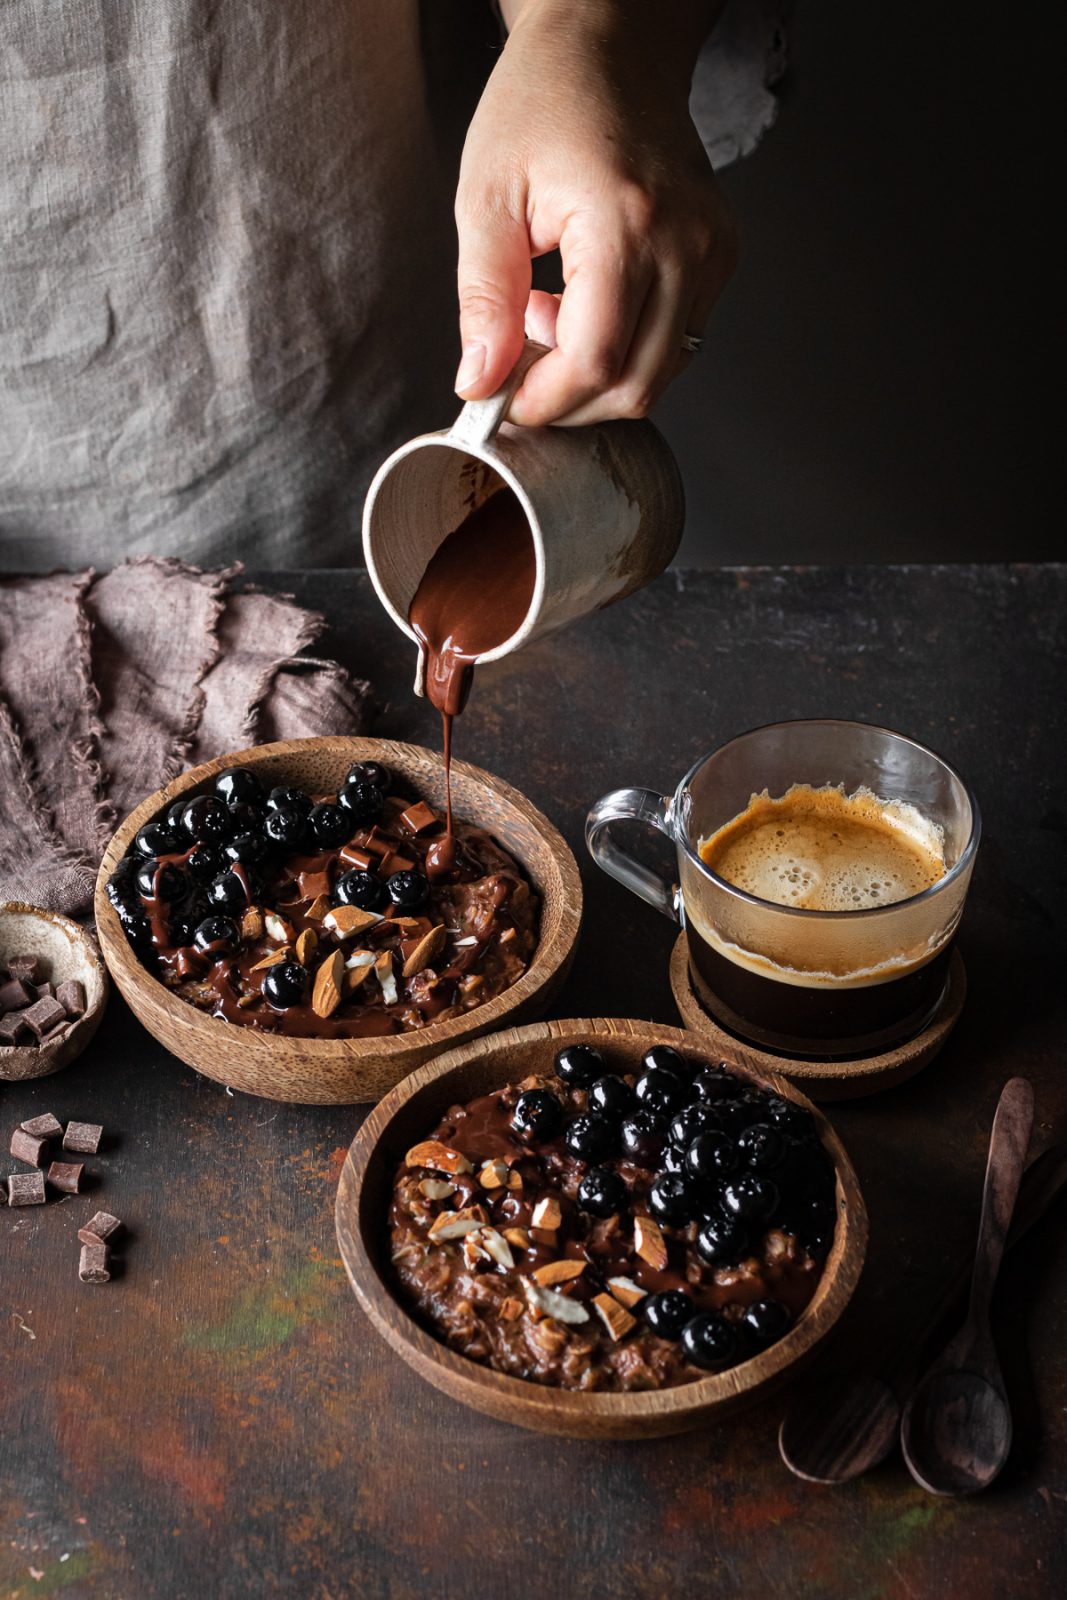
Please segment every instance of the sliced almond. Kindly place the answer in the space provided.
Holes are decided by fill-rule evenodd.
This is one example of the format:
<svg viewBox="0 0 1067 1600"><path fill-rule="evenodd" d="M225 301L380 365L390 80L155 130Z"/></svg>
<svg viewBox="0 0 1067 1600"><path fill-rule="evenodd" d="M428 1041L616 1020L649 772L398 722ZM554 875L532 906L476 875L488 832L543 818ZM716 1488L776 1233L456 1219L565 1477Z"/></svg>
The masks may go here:
<svg viewBox="0 0 1067 1600"><path fill-rule="evenodd" d="M554 1250L557 1246L558 1240L558 1230L531 1227L530 1232L531 1237L534 1242L546 1248Z"/></svg>
<svg viewBox="0 0 1067 1600"><path fill-rule="evenodd" d="M486 1213L479 1205L453 1212L443 1212L434 1221L429 1230L428 1237L435 1242L445 1242L462 1237L484 1226L487 1220Z"/></svg>
<svg viewBox="0 0 1067 1600"><path fill-rule="evenodd" d="M291 953L288 948L284 947L273 951L252 966L249 971L258 971L290 959Z"/></svg>
<svg viewBox="0 0 1067 1600"><path fill-rule="evenodd" d="M668 1257L666 1243L659 1225L648 1216L640 1215L635 1218L634 1229L634 1251L653 1268L660 1271L665 1270L668 1263Z"/></svg>
<svg viewBox="0 0 1067 1600"><path fill-rule="evenodd" d="M484 1162L479 1174L479 1182L484 1189L496 1189L506 1186L508 1175L508 1169L506 1163L499 1159L494 1159Z"/></svg>
<svg viewBox="0 0 1067 1600"><path fill-rule="evenodd" d="M502 1320L511 1322L518 1319L523 1313L523 1306L521 1301L513 1297L507 1297L501 1305L499 1314Z"/></svg>
<svg viewBox="0 0 1067 1600"><path fill-rule="evenodd" d="M426 1140L409 1149L404 1161L407 1167L426 1167L452 1175L466 1174L472 1172L472 1165L465 1155L437 1140Z"/></svg>
<svg viewBox="0 0 1067 1600"><path fill-rule="evenodd" d="M359 949L346 958L345 965L347 970L354 973L360 971L365 977L373 967L377 958L376 953L366 949Z"/></svg>
<svg viewBox="0 0 1067 1600"><path fill-rule="evenodd" d="M512 941L516 936L516 929L513 927L507 927L501 933L499 937L499 943L504 944Z"/></svg>
<svg viewBox="0 0 1067 1600"><path fill-rule="evenodd" d="M602 1293L594 1297L593 1303L603 1322L610 1338L614 1341L618 1341L636 1325L636 1320L629 1311L608 1293Z"/></svg>
<svg viewBox="0 0 1067 1600"><path fill-rule="evenodd" d="M514 1226L503 1229L503 1236L509 1244L524 1251L528 1250L530 1246L530 1236L526 1229L518 1226Z"/></svg>
<svg viewBox="0 0 1067 1600"><path fill-rule="evenodd" d="M240 934L242 939L253 944L264 935L264 918L261 909L253 906L246 909L242 917L240 925Z"/></svg>
<svg viewBox="0 0 1067 1600"><path fill-rule="evenodd" d="M427 1199L436 1201L447 1198L456 1192L456 1185L444 1179L424 1178L418 1183L418 1191Z"/></svg>
<svg viewBox="0 0 1067 1600"><path fill-rule="evenodd" d="M237 1004L240 1009L247 1009L256 1004L260 996L253 993L247 993L238 997Z"/></svg>
<svg viewBox="0 0 1067 1600"><path fill-rule="evenodd" d="M332 907L329 897L323 893L315 899L305 914L308 920L318 922L323 920Z"/></svg>
<svg viewBox="0 0 1067 1600"><path fill-rule="evenodd" d="M381 920L378 914L364 910L356 906L345 905L333 907L322 917L323 927L343 941L372 926Z"/></svg>
<svg viewBox="0 0 1067 1600"><path fill-rule="evenodd" d="M399 997L398 990L392 966L392 955L390 951L384 950L376 957L374 969L382 989L383 997L387 1005L392 1005L397 1003Z"/></svg>
<svg viewBox="0 0 1067 1600"><path fill-rule="evenodd" d="M325 1018L331 1016L341 1003L344 972L344 962L343 953L339 950L334 950L320 965L316 972L312 992L312 1008L318 1017Z"/></svg>
<svg viewBox="0 0 1067 1600"><path fill-rule="evenodd" d="M522 1091L547 1088L548 1084L548 1080L540 1075L534 1074L529 1076L520 1082L517 1087Z"/></svg>
<svg viewBox="0 0 1067 1600"><path fill-rule="evenodd" d="M318 938L313 929L304 929L297 938L295 948L296 959L303 966L308 966L318 947Z"/></svg>
<svg viewBox="0 0 1067 1600"><path fill-rule="evenodd" d="M296 936L295 929L291 923L273 910L267 910L264 914L264 927L268 937L280 944L292 944Z"/></svg>
<svg viewBox="0 0 1067 1600"><path fill-rule="evenodd" d="M480 1260L488 1259L488 1254L482 1242L482 1232L479 1228L466 1233L462 1241L462 1250L464 1261L468 1268L473 1269Z"/></svg>
<svg viewBox="0 0 1067 1600"><path fill-rule="evenodd" d="M514 1193L522 1193L524 1188L524 1183L521 1173L516 1169L511 1169L508 1174L507 1181L507 1189Z"/></svg>
<svg viewBox="0 0 1067 1600"><path fill-rule="evenodd" d="M486 1227L482 1229L478 1237L486 1252L497 1264L509 1270L515 1267L515 1261L510 1247L503 1235L493 1228Z"/></svg>
<svg viewBox="0 0 1067 1600"><path fill-rule="evenodd" d="M622 1305L627 1308L631 1308L646 1297L646 1292L630 1279L621 1276L608 1279L608 1287L613 1297Z"/></svg>
<svg viewBox="0 0 1067 1600"><path fill-rule="evenodd" d="M531 1221L534 1227L546 1230L556 1230L560 1227L562 1219L561 1211L558 1200L553 1196L549 1195L538 1201L534 1208Z"/></svg>
<svg viewBox="0 0 1067 1600"><path fill-rule="evenodd" d="M562 1323L576 1325L587 1322L589 1318L588 1310L580 1302L572 1300L564 1294L538 1285L530 1279L522 1279L522 1285L530 1304L543 1315L552 1317Z"/></svg>
<svg viewBox="0 0 1067 1600"><path fill-rule="evenodd" d="M401 974L406 978L412 977L430 964L433 959L443 951L447 938L447 933L444 925L440 924L429 931L420 941L404 962Z"/></svg>
<svg viewBox="0 0 1067 1600"><path fill-rule="evenodd" d="M585 1260L561 1259L546 1264L536 1269L533 1274L534 1280L543 1286L550 1286L560 1283L572 1281L582 1275L586 1266Z"/></svg>

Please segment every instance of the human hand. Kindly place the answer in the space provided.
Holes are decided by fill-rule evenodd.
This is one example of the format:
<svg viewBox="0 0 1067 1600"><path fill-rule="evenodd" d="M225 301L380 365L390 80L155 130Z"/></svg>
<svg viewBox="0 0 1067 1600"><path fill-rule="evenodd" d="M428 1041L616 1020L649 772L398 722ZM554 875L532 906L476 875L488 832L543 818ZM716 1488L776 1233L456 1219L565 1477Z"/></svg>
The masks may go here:
<svg viewBox="0 0 1067 1600"><path fill-rule="evenodd" d="M464 399L484 398L500 388L523 347L524 332L553 348L528 373L508 412L520 424L579 423L645 415L668 384L693 358L682 350L682 334L700 335L737 262L736 228L687 109L692 63L719 7L704 0L672 0L669 23L661 8L619 0L526 0L472 120L465 144L457 200L460 319L464 353L455 388ZM560 297L531 289L531 259L559 246L566 289Z"/></svg>

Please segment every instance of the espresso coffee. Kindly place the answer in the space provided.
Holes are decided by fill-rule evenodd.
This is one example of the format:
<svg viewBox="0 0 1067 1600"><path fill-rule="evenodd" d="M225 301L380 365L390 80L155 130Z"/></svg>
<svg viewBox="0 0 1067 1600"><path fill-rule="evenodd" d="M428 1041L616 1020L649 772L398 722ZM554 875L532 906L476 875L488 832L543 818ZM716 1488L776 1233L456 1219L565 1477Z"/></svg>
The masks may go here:
<svg viewBox="0 0 1067 1600"><path fill-rule="evenodd" d="M446 779L447 835L434 846L426 865L430 877L449 869L454 851L451 788L452 723L467 703L476 659L507 641L521 626L532 604L536 575L536 553L527 518L514 491L503 484L442 541L429 563L410 606L409 621L423 654L425 693L441 715Z"/></svg>
<svg viewBox="0 0 1067 1600"><path fill-rule="evenodd" d="M698 906L686 906L693 980L707 1008L733 1031L760 1044L796 1055L867 1055L922 1029L944 989L951 942L943 939L933 949L924 937L902 947L900 917L879 917L880 911L922 894L945 876L944 843L939 829L910 804L884 801L865 788L847 795L842 788L795 785L778 798L755 794L743 812L698 844L701 860L718 877L773 907L832 914L827 917L765 915L747 906L735 930L705 923ZM843 919L840 912L867 914Z"/></svg>

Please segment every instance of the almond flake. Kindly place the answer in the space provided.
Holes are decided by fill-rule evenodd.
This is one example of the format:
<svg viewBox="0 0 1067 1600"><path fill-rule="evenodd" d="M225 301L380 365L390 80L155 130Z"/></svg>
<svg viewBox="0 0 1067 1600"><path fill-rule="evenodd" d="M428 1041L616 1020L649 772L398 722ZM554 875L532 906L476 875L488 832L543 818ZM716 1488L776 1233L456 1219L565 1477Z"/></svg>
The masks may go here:
<svg viewBox="0 0 1067 1600"><path fill-rule="evenodd" d="M562 1323L575 1325L589 1321L589 1314L585 1306L562 1293L539 1286L530 1279L522 1279L522 1286L531 1305L538 1311Z"/></svg>
<svg viewBox="0 0 1067 1600"><path fill-rule="evenodd" d="M445 928L442 924L431 929L420 941L404 962L402 970L403 977L408 978L412 977L429 965L433 959L441 953L448 937Z"/></svg>
<svg viewBox="0 0 1067 1600"><path fill-rule="evenodd" d="M503 1321L516 1321L523 1313L523 1307L521 1301L513 1297L509 1297L501 1303L499 1314Z"/></svg>
<svg viewBox="0 0 1067 1600"><path fill-rule="evenodd" d="M317 897L305 913L307 920L319 922L323 920L332 907L329 897L325 894Z"/></svg>
<svg viewBox="0 0 1067 1600"><path fill-rule="evenodd" d="M456 1185L444 1179L424 1178L418 1184L418 1190L428 1200L439 1200L447 1198L456 1192Z"/></svg>
<svg viewBox="0 0 1067 1600"><path fill-rule="evenodd" d="M473 1269L480 1260L488 1259L488 1254L482 1243L481 1230L473 1230L466 1233L462 1242L462 1251L465 1263L469 1269Z"/></svg>
<svg viewBox="0 0 1067 1600"><path fill-rule="evenodd" d="M515 1267L515 1260L509 1245L505 1238L495 1229L488 1227L482 1229L478 1237L486 1252L497 1264L509 1270Z"/></svg>
<svg viewBox="0 0 1067 1600"><path fill-rule="evenodd" d="M503 944L507 943L514 939L516 935L516 930L513 926L503 929L499 937L499 942Z"/></svg>
<svg viewBox="0 0 1067 1600"><path fill-rule="evenodd" d="M341 1003L344 968L343 953L339 950L334 950L320 965L315 976L312 995L312 1008L318 1017L325 1018L331 1016Z"/></svg>
<svg viewBox="0 0 1067 1600"><path fill-rule="evenodd" d="M559 1203L554 1196L548 1195L537 1202L532 1214L532 1223L534 1227L548 1231L554 1231L560 1227L562 1219Z"/></svg>
<svg viewBox="0 0 1067 1600"><path fill-rule="evenodd" d="M453 1212L443 1212L435 1220L429 1230L428 1237L435 1242L444 1242L462 1237L484 1226L487 1220L484 1210L479 1205Z"/></svg>
<svg viewBox="0 0 1067 1600"><path fill-rule="evenodd" d="M334 906L322 919L324 928L343 941L372 926L381 920L379 915L351 905Z"/></svg>
<svg viewBox="0 0 1067 1600"><path fill-rule="evenodd" d="M656 1270L662 1271L666 1269L668 1262L666 1242L658 1224L648 1216L639 1215L635 1218L634 1229L634 1246L636 1254Z"/></svg>
<svg viewBox="0 0 1067 1600"><path fill-rule="evenodd" d="M594 1297L593 1303L602 1319L610 1338L614 1341L618 1341L636 1325L636 1319L608 1293L602 1293Z"/></svg>
<svg viewBox="0 0 1067 1600"><path fill-rule="evenodd" d="M530 1234L533 1241L538 1244L550 1249L555 1249L558 1241L558 1235L557 1230L531 1227Z"/></svg>
<svg viewBox="0 0 1067 1600"><path fill-rule="evenodd" d="M646 1292L630 1279L621 1276L608 1279L608 1288L616 1300L626 1308L630 1308L639 1303L641 1299L646 1298Z"/></svg>
<svg viewBox="0 0 1067 1600"><path fill-rule="evenodd" d="M377 957L375 961L375 971L382 989L383 999L387 1005L392 1005L397 1003L399 996L396 982L392 967L392 955L390 951L384 949Z"/></svg>
<svg viewBox="0 0 1067 1600"><path fill-rule="evenodd" d="M478 942L477 938L473 936L467 936L456 940L456 948L474 947Z"/></svg>
<svg viewBox="0 0 1067 1600"><path fill-rule="evenodd" d="M316 951L318 943L317 934L311 929L305 929L299 935L296 941L295 952L297 961L303 966L308 966Z"/></svg>
<svg viewBox="0 0 1067 1600"><path fill-rule="evenodd" d="M585 1260L561 1259L544 1265L534 1271L533 1276L537 1283L543 1286L551 1286L558 1283L567 1282L577 1278L584 1272L586 1265Z"/></svg>
<svg viewBox="0 0 1067 1600"><path fill-rule="evenodd" d="M264 916L264 925L267 935L278 944L292 944L296 936L294 926L276 912L268 909Z"/></svg>
<svg viewBox="0 0 1067 1600"><path fill-rule="evenodd" d="M246 993L238 998L237 1003L238 1007L242 1009L247 1009L256 1004L260 997L253 993Z"/></svg>
<svg viewBox="0 0 1067 1600"><path fill-rule="evenodd" d="M290 959L291 952L284 947L273 951L252 966L249 971L258 971Z"/></svg>
<svg viewBox="0 0 1067 1600"><path fill-rule="evenodd" d="M242 917L240 925L240 934L242 939L250 943L254 943L263 936L264 929L264 919L262 911L257 907L252 906L246 909Z"/></svg>
<svg viewBox="0 0 1067 1600"><path fill-rule="evenodd" d="M426 1167L453 1175L470 1173L472 1169L470 1161L459 1151L447 1146L443 1142L435 1140L426 1140L409 1149L405 1158L405 1166L410 1167Z"/></svg>
<svg viewBox="0 0 1067 1600"><path fill-rule="evenodd" d="M530 1236L525 1228L516 1226L503 1229L503 1236L509 1244L524 1251L528 1250L530 1246Z"/></svg>
<svg viewBox="0 0 1067 1600"><path fill-rule="evenodd" d="M499 1159L485 1161L479 1174L479 1182L484 1189L497 1189L502 1187L507 1183L508 1170L505 1162Z"/></svg>
<svg viewBox="0 0 1067 1600"><path fill-rule="evenodd" d="M346 959L345 964L347 970L351 972L362 972L364 976L368 975L369 971L373 966L377 958L375 953L365 949L356 951Z"/></svg>
<svg viewBox="0 0 1067 1600"><path fill-rule="evenodd" d="M524 1186L522 1175L517 1169L511 1169L508 1174L507 1183L507 1190L518 1193L523 1192Z"/></svg>

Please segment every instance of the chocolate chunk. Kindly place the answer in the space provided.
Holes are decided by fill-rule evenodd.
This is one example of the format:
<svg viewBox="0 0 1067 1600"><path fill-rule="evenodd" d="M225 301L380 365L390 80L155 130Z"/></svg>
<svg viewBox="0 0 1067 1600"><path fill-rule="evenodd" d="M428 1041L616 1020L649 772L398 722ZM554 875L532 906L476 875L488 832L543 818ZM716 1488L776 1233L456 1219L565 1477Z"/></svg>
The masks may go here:
<svg viewBox="0 0 1067 1600"><path fill-rule="evenodd" d="M26 984L18 975L11 975L0 987L0 1012L9 1012L13 1010L19 1010L30 1005L35 997Z"/></svg>
<svg viewBox="0 0 1067 1600"><path fill-rule="evenodd" d="M80 1256L79 1277L82 1282L91 1283L106 1283L111 1279L108 1267L110 1253L105 1243L98 1242L91 1244L83 1244Z"/></svg>
<svg viewBox="0 0 1067 1600"><path fill-rule="evenodd" d="M80 1192L81 1181L84 1165L80 1163L68 1163L60 1161L52 1161L47 1174L48 1182L61 1191L73 1194Z"/></svg>
<svg viewBox="0 0 1067 1600"><path fill-rule="evenodd" d="M47 1140L28 1133L19 1127L12 1135L9 1148L12 1155L34 1167L40 1166L47 1151Z"/></svg>
<svg viewBox="0 0 1067 1600"><path fill-rule="evenodd" d="M39 1043L43 1046L52 1042L69 1032L72 1024L69 1020L64 1020L42 1033Z"/></svg>
<svg viewBox="0 0 1067 1600"><path fill-rule="evenodd" d="M43 977L44 965L41 957L31 954L24 954L11 957L8 962L8 969L13 976L28 982L35 983Z"/></svg>
<svg viewBox="0 0 1067 1600"><path fill-rule="evenodd" d="M56 998L63 1007L70 1018L78 1017L84 1014L86 1009L86 998L84 986L80 980L70 979L60 984L56 990Z"/></svg>
<svg viewBox="0 0 1067 1600"><path fill-rule="evenodd" d="M24 1039L29 1041L33 1036L31 1031L24 1021L24 1013L16 1011L11 1011L0 1017L0 1044L13 1045Z"/></svg>
<svg viewBox="0 0 1067 1600"><path fill-rule="evenodd" d="M46 1198L44 1173L38 1170L33 1172L13 1174L8 1177L8 1204L12 1207L45 1203Z"/></svg>
<svg viewBox="0 0 1067 1600"><path fill-rule="evenodd" d="M52 997L45 997L36 1001L22 1013L23 1018L39 1039L58 1022L67 1020L63 1007Z"/></svg>
<svg viewBox="0 0 1067 1600"><path fill-rule="evenodd" d="M77 1237L82 1244L91 1245L106 1241L122 1228L121 1220L109 1213L99 1210L86 1225L79 1229Z"/></svg>
<svg viewBox="0 0 1067 1600"><path fill-rule="evenodd" d="M420 800L401 812L397 820L398 824L414 834L422 832L439 825L438 817L425 801Z"/></svg>
<svg viewBox="0 0 1067 1600"><path fill-rule="evenodd" d="M42 1139L47 1139L58 1137L62 1134L62 1125L52 1113L45 1113L24 1122L20 1125L23 1132Z"/></svg>
<svg viewBox="0 0 1067 1600"><path fill-rule="evenodd" d="M54 998L56 993L54 986L48 981L35 985L36 999L50 998Z"/></svg>
<svg viewBox="0 0 1067 1600"><path fill-rule="evenodd" d="M81 1154L96 1154L103 1134L102 1126L69 1121L62 1142L63 1149Z"/></svg>

